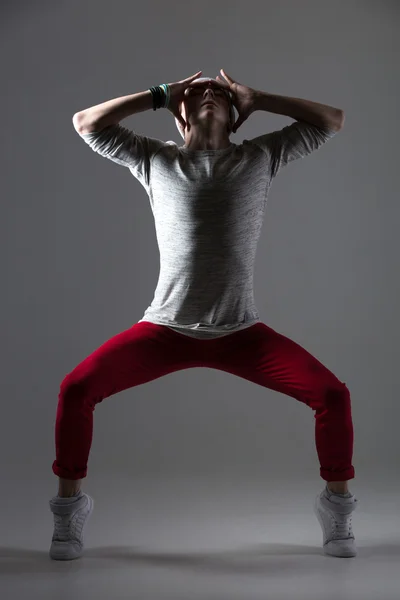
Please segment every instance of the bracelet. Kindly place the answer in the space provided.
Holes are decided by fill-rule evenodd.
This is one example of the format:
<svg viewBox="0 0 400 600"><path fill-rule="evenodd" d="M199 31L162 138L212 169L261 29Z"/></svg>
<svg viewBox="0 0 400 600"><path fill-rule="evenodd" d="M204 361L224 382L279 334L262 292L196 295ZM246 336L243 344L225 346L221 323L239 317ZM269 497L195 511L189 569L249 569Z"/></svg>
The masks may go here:
<svg viewBox="0 0 400 600"><path fill-rule="evenodd" d="M150 88L153 98L153 109L154 111L160 108L168 108L170 100L170 86L167 84L162 84L159 86Z"/></svg>

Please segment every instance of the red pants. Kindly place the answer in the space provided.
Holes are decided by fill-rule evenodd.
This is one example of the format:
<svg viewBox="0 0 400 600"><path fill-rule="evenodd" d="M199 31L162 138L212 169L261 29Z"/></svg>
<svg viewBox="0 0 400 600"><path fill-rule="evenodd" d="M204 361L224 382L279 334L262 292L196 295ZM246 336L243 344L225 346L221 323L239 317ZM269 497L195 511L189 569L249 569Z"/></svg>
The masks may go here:
<svg viewBox="0 0 400 600"><path fill-rule="evenodd" d="M202 339L188 337L163 326L147 322L140 322L110 339L81 362L61 383L56 418L55 435L56 459L52 466L53 473L62 478L74 480L85 478L93 432L93 413L95 406L105 398L129 388L143 384L173 372L194 367L207 367L227 372L292 397L310 407L315 413L315 442L320 464L320 476L326 481L348 481L356 476L352 464L353 442L353 427L349 389L314 357L298 344L260 322L250 327L220 338Z"/></svg>

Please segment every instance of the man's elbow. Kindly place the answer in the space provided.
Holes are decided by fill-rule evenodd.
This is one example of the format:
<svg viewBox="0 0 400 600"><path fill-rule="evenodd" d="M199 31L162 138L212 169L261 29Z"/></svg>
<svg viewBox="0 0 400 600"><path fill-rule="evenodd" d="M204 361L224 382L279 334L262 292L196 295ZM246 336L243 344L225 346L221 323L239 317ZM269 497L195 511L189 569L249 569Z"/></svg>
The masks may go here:
<svg viewBox="0 0 400 600"><path fill-rule="evenodd" d="M345 120L345 115L344 111L338 109L337 116L329 125L330 129L332 129L336 131L340 131L344 126Z"/></svg>
<svg viewBox="0 0 400 600"><path fill-rule="evenodd" d="M76 131L80 134L90 133L94 131L98 131L98 124L90 122L85 116L83 112L79 112L74 114L72 119L73 125Z"/></svg>
<svg viewBox="0 0 400 600"><path fill-rule="evenodd" d="M329 115L329 119L325 117L322 122L321 120L320 127L328 130L338 132L344 127L345 117L344 111L337 109L333 115Z"/></svg>
<svg viewBox="0 0 400 600"><path fill-rule="evenodd" d="M79 130L82 126L82 121L80 113L78 112L73 115L72 122L75 129L78 133Z"/></svg>
<svg viewBox="0 0 400 600"><path fill-rule="evenodd" d="M340 110L339 115L339 130L343 128L344 127L345 119L345 114L343 110Z"/></svg>

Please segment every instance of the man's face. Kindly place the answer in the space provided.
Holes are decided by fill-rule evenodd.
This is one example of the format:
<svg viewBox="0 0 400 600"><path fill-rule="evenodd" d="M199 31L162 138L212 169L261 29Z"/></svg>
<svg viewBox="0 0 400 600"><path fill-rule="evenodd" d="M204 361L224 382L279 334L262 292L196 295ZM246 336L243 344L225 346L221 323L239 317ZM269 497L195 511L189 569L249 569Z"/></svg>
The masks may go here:
<svg viewBox="0 0 400 600"><path fill-rule="evenodd" d="M185 99L181 106L181 113L186 122L190 118L190 122L201 120L205 118L213 118L218 120L225 124L230 122L230 100L226 91L215 82L201 81L190 85L185 91Z"/></svg>

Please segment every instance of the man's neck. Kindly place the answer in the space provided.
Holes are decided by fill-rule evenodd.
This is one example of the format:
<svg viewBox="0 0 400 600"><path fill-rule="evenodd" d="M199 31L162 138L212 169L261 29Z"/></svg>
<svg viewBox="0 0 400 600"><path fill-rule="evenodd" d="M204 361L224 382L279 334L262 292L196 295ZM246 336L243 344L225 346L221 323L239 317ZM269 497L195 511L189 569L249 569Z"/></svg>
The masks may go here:
<svg viewBox="0 0 400 600"><path fill-rule="evenodd" d="M232 145L228 135L219 138L217 137L213 138L212 136L208 137L204 137L192 138L191 140L188 134L185 138L185 143L184 148L190 150L195 151L220 150L228 148Z"/></svg>

